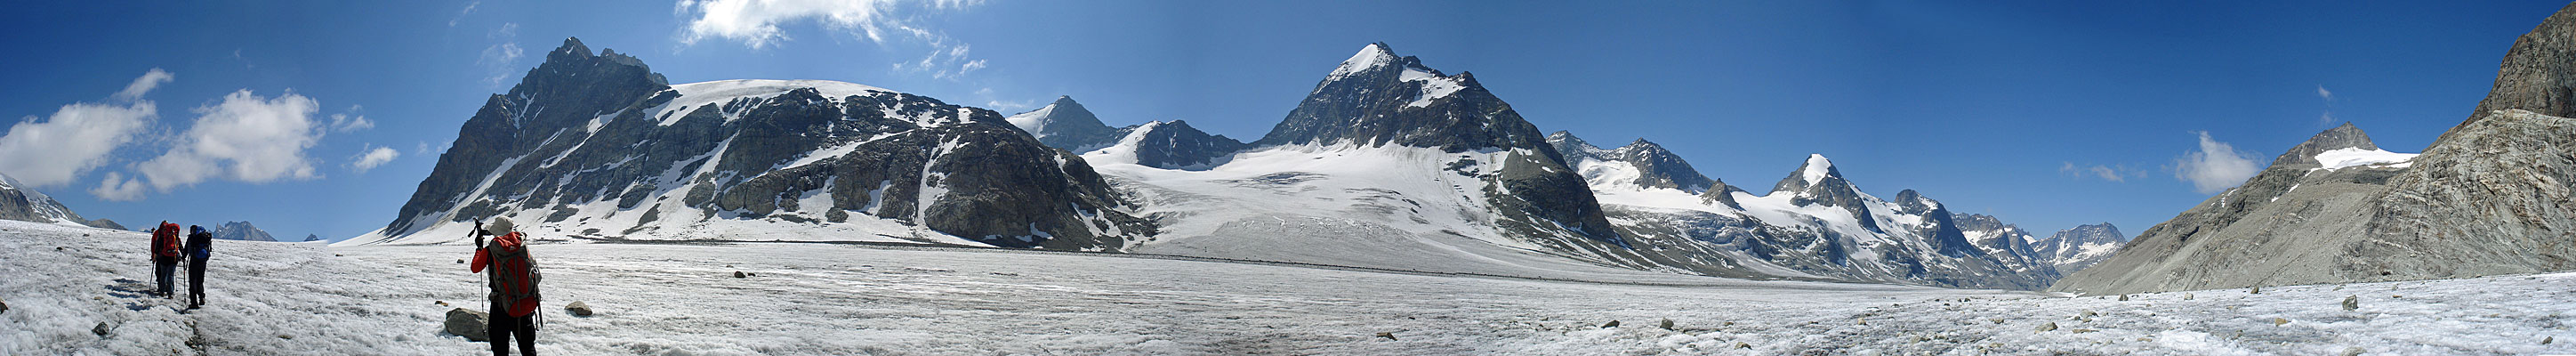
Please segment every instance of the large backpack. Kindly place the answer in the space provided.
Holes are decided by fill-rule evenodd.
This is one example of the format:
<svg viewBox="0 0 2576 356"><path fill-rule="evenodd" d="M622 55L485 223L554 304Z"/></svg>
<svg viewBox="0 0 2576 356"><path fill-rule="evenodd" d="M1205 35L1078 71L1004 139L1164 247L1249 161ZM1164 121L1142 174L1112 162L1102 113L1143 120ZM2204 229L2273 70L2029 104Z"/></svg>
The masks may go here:
<svg viewBox="0 0 2576 356"><path fill-rule="evenodd" d="M179 256L181 251L180 227L172 223L165 222L154 232L152 250L155 256L167 258L174 258Z"/></svg>
<svg viewBox="0 0 2576 356"><path fill-rule="evenodd" d="M489 279L493 299L512 316L526 316L534 311L541 298L537 285L542 279L537 266L526 249L521 232L511 232L493 240L488 252L492 269Z"/></svg>

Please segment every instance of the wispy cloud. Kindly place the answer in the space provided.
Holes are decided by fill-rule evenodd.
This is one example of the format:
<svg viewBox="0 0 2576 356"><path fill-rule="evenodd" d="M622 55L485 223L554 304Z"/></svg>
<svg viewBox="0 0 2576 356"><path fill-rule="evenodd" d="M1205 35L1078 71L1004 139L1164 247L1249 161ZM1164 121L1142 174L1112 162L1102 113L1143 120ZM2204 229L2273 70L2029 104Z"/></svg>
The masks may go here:
<svg viewBox="0 0 2576 356"><path fill-rule="evenodd" d="M361 114L363 110L362 106L354 105L340 113L332 114L329 118L329 126L333 132L344 133L374 128L375 123Z"/></svg>
<svg viewBox="0 0 2576 356"><path fill-rule="evenodd" d="M2261 167L2251 158L2257 154L2237 150L2230 144L2214 140L2207 131L2194 131L2198 138L2198 149L2175 159L2175 178L2192 184L2197 192L2204 194L2215 193L2238 185L2260 172Z"/></svg>
<svg viewBox="0 0 2576 356"><path fill-rule="evenodd" d="M179 137L179 143L157 158L135 165L152 186L164 192L216 178L224 178L253 183L263 183L286 179L311 179L319 177L304 152L316 143L324 132L314 119L320 106L316 100L290 92L274 98L261 97L246 89L231 93L214 103L193 109L200 116L189 130Z"/></svg>
<svg viewBox="0 0 2576 356"><path fill-rule="evenodd" d="M2321 84L2316 87L2316 94L2323 100L2331 102L2335 99L2333 92L2324 87Z"/></svg>
<svg viewBox="0 0 2576 356"><path fill-rule="evenodd" d="M466 6L454 17L448 22L448 27L455 27L462 19L462 18L473 13L480 5L481 1L474 1L466 4Z"/></svg>
<svg viewBox="0 0 2576 356"><path fill-rule="evenodd" d="M376 146L371 148L364 148L358 156L354 157L351 166L356 172L363 173L398 158L402 154L397 150L387 147Z"/></svg>
<svg viewBox="0 0 2576 356"><path fill-rule="evenodd" d="M485 68L488 74L484 81L487 86L498 87L517 69L516 62L524 56L524 50L515 43L518 25L514 23L506 23L487 34L487 39L495 40L495 44L488 47L477 57L476 64Z"/></svg>
<svg viewBox="0 0 2576 356"><path fill-rule="evenodd" d="M154 102L140 99L160 85L174 79L171 73L154 68L111 96L106 103L76 103L62 106L53 114L41 120L34 116L28 116L10 127L5 136L0 136L0 174L7 174L25 184L37 187L71 184L82 174L106 164L115 150L137 138L158 115Z"/></svg>
<svg viewBox="0 0 2576 356"><path fill-rule="evenodd" d="M2130 176L2143 176L2145 172L2131 168L2126 165L2080 165L2064 161L2059 173L2071 176L2080 177L2092 177L2113 182L2123 182Z"/></svg>

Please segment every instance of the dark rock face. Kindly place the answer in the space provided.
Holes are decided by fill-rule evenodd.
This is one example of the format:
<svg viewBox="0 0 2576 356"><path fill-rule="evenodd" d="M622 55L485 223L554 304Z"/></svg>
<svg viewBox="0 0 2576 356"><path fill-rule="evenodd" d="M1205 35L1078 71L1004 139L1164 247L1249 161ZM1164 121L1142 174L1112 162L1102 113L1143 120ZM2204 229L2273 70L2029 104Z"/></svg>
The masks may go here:
<svg viewBox="0 0 2576 356"><path fill-rule="evenodd" d="M1372 44L1341 65L1322 82L1264 138L1251 144L1255 147L1291 145L1349 145L1363 147L1401 146L1431 148L1453 153L1484 149L1524 149L1531 154L1515 154L1501 162L1501 172L1488 177L1487 200L1498 216L1495 221L1507 234L1577 255L1608 256L1615 260L1633 260L1628 244L1610 225L1585 182L1545 140L1544 134L1475 81L1471 74L1447 75L1423 65L1417 58L1398 56L1382 43Z"/></svg>
<svg viewBox="0 0 2576 356"><path fill-rule="evenodd" d="M306 242L319 241L323 241L324 239L315 234L308 234L308 236L300 241Z"/></svg>
<svg viewBox="0 0 2576 356"><path fill-rule="evenodd" d="M2544 19L2532 31L2517 38L2502 60L2492 90L2472 111L2468 118L2447 132L2457 132L2501 110L2516 109L2531 111L2540 115L2559 117L2576 117L2576 4L2570 4ZM2446 133L2442 139L2435 140L2437 145L2448 140L2450 135Z"/></svg>
<svg viewBox="0 0 2576 356"><path fill-rule="evenodd" d="M268 233L255 227L251 223L242 221L227 222L214 229L212 233L216 239L250 241L267 241L271 242L278 241Z"/></svg>
<svg viewBox="0 0 2576 356"><path fill-rule="evenodd" d="M2060 273L2069 274L2088 267L2110 257L2112 253L2129 241L2128 237L2120 232L2116 227L2107 222L2099 224L2081 225L2077 227L2059 231L2050 237L2032 243L2036 255L2054 266Z"/></svg>
<svg viewBox="0 0 2576 356"><path fill-rule="evenodd" d="M1006 121L1036 137L1046 146L1064 149L1078 154L1087 152L1117 143L1128 131L1107 126L1086 108L1068 96L1061 96L1053 102L1041 108L1008 117Z"/></svg>
<svg viewBox="0 0 2576 356"><path fill-rule="evenodd" d="M12 178L0 174L0 220L12 220L44 223L67 222L93 227L121 230L128 228L107 219L90 220L81 218L78 214L47 195L31 190Z"/></svg>
<svg viewBox="0 0 2576 356"><path fill-rule="evenodd" d="M699 231L707 223L740 222L828 225L859 219L884 219L995 246L1114 251L1154 230L1078 156L1042 144L992 111L949 104L936 99L844 83L812 81L725 81L669 86L635 59L609 52L594 56L570 39L507 95L494 96L466 125L455 144L397 218L383 231L388 240L424 230L432 224L510 215L523 222L522 230L620 237L633 234L686 239L747 237L709 235Z"/></svg>
<svg viewBox="0 0 2576 356"><path fill-rule="evenodd" d="M1137 164L1166 169L1183 169L1207 167L1218 163L1235 153L1246 149L1247 145L1237 140L1220 135L1211 135L1190 126L1183 120L1169 122L1157 122L1121 129L1128 132L1133 140L1122 140L1121 144L1133 143L1133 147L1119 147L1132 151Z"/></svg>

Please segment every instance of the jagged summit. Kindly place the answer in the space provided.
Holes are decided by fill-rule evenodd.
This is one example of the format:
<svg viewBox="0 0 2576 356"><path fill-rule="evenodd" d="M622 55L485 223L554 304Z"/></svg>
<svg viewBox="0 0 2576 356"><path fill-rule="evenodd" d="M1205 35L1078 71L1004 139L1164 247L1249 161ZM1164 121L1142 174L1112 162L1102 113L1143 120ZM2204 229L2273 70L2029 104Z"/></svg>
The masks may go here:
<svg viewBox="0 0 2576 356"><path fill-rule="evenodd" d="M1335 145L1432 147L1454 152L1488 148L1533 148L1545 145L1545 136L1467 74L1450 75L1423 65L1417 57L1398 56L1384 44L1372 43L1335 68L1290 115L1253 146L1306 145Z"/></svg>
<svg viewBox="0 0 2576 356"><path fill-rule="evenodd" d="M2280 165L2301 163L2310 164L2320 163L2314 158L2320 153L2339 149L2356 148L2363 150L2380 150L2365 133L2351 123L2347 122L2339 126L2320 132L2309 139L2295 146L2276 158L2272 165Z"/></svg>
<svg viewBox="0 0 2576 356"><path fill-rule="evenodd" d="M1840 207L1859 207L1864 201L1863 195L1853 184L1846 180L1830 160L1821 154L1810 154L1800 167L1774 185L1769 195L1792 194L1794 203L1801 206L1812 204L1821 204Z"/></svg>

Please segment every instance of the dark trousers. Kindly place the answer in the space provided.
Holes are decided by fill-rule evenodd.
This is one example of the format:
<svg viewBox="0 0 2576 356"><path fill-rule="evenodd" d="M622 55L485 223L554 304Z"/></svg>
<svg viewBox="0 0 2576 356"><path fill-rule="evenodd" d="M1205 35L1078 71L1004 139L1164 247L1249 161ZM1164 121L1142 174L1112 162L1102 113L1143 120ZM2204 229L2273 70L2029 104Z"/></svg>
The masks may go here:
<svg viewBox="0 0 2576 356"><path fill-rule="evenodd" d="M166 298L175 296L174 291L175 275L178 259L174 257L155 257L154 261L156 274L156 279L158 283L157 290L158 294Z"/></svg>
<svg viewBox="0 0 2576 356"><path fill-rule="evenodd" d="M515 317L507 315L509 311L496 302L491 305L489 322L487 330L494 356L505 356L509 354L508 350L511 338L515 335L520 350L523 355L535 356L533 336L536 330L530 321L534 315Z"/></svg>
<svg viewBox="0 0 2576 356"><path fill-rule="evenodd" d="M190 283L190 296L189 303L192 307L204 305L205 296L205 275L207 259L191 258L187 267Z"/></svg>

